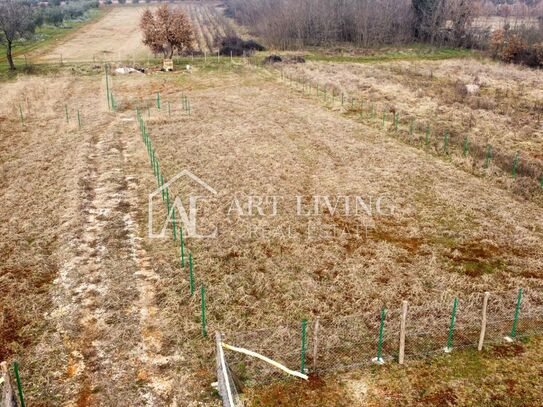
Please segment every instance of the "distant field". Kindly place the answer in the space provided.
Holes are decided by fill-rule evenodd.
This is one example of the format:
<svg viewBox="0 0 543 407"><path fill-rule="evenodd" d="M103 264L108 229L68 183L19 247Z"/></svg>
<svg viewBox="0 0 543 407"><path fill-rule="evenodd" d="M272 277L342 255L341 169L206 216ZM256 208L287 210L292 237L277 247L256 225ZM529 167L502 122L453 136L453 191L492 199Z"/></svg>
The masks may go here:
<svg viewBox="0 0 543 407"><path fill-rule="evenodd" d="M36 59L40 62L56 62L60 61L71 62L94 61L122 61L126 62L146 58L152 54L143 44L139 23L142 12L147 8L156 9L157 5L128 6L122 6L116 7L103 18L96 22L86 26L73 35ZM227 34L239 34L242 30L230 20L224 17L221 10L215 2L194 2L189 1L175 4L174 7L182 7L190 18L195 30L195 53L210 53L217 50L220 40Z"/></svg>
<svg viewBox="0 0 543 407"><path fill-rule="evenodd" d="M305 81L312 86L312 95L316 94L316 85L320 85L320 100L325 86L330 96L333 91L337 98L333 109L341 108L341 94L347 100L343 109L363 120L371 119L374 108L373 123L382 128L382 113L386 111L388 132L394 133L393 115L398 113L399 133L404 134L407 141L415 145L424 145L428 128L429 134L426 150L439 153L443 151L445 131L449 134L450 151L456 150L461 157L464 140L468 139L470 152L485 156L490 144L494 165L489 172L494 172L498 167L509 173L516 153L519 152L519 163L532 168L538 179L543 169L543 131L541 125L543 117L542 90L543 82L540 74L535 70L468 58L437 61L396 61L363 64L311 61L304 64L286 65L281 68L284 74ZM488 174L487 170L483 168L484 160L460 160L454 156L460 166L479 175ZM471 96L465 93L465 84L479 84L480 92Z"/></svg>
<svg viewBox="0 0 543 407"><path fill-rule="evenodd" d="M475 19L472 25L475 27L483 29L489 29L492 31L503 28L507 24L513 27L517 27L524 26L528 27L533 28L538 26L538 22L537 18L516 18L512 17L508 18L496 16L489 17L480 17Z"/></svg>
<svg viewBox="0 0 543 407"><path fill-rule="evenodd" d="M70 62L87 61L98 61L140 58L149 53L141 41L142 37L139 27L139 20L144 7L127 7L116 7L102 19L86 26L39 58L40 62L57 62L61 60Z"/></svg>

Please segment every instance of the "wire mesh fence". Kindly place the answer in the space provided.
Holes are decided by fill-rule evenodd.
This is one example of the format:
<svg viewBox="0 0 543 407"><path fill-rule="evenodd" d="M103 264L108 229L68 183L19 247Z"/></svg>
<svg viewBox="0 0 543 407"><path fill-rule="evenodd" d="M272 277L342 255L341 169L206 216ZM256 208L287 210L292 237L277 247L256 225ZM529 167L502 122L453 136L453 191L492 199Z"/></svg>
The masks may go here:
<svg viewBox="0 0 543 407"><path fill-rule="evenodd" d="M320 374L333 371L345 371L363 368L377 362L380 356L383 363L398 363L401 352L406 363L424 358L468 348L478 348L483 330L483 342L484 346L501 344L543 333L543 291L529 290L524 293L516 291L490 295L487 308L483 308L484 294L475 294L465 298L455 299L444 295L440 302L441 306L417 306L408 308L405 329L405 350L400 349L402 309L392 309L387 311L381 324L382 313L378 312L325 320L317 318L306 322L305 341L301 323L281 326L247 332L229 332L222 335L225 343L250 349L284 365L290 369L310 374ZM243 354L226 350L225 357L231 370L235 386L255 386L286 379L289 375L262 361Z"/></svg>

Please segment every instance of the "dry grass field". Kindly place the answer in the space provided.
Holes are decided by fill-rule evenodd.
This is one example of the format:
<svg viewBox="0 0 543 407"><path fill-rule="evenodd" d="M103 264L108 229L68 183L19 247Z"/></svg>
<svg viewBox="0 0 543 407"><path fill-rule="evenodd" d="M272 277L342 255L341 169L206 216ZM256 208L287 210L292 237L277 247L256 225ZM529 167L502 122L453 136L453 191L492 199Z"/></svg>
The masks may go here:
<svg viewBox="0 0 543 407"><path fill-rule="evenodd" d="M540 199L538 184L543 173L543 106L541 102L543 82L537 71L509 66L484 60L468 58L442 61L394 62L371 64L352 64L317 62L285 66L281 68L286 76L290 75L309 81L313 85L312 93L316 94L316 83L320 85L321 97L325 86L330 96L335 92L336 110L340 104L340 95L344 93L345 101L344 110L350 115L355 114L366 123L371 122L376 126L382 128L383 111L387 116L387 126L389 133L394 133L393 116L398 113L401 131L407 142L424 147L429 152L443 152L445 131L449 134L449 148L457 153L450 158L464 169L478 176L496 175L497 170L506 178L501 180L501 186L511 187L507 177L510 173L517 151L520 159L519 164L525 167L525 171L533 180L514 183L515 192L532 197L535 189L535 199ZM465 137L469 140L469 148L476 160L462 158ZM490 168L483 168L488 145L492 146L493 158ZM469 84L478 84L481 92L471 95L466 93L465 88ZM430 128L429 145L425 147L426 130ZM371 109L376 112L372 118ZM352 97L356 102L351 105Z"/></svg>
<svg viewBox="0 0 543 407"><path fill-rule="evenodd" d="M108 110L104 70L93 65L77 71L71 65L44 77L23 76L0 84L3 102L0 106L0 223L0 360L19 360L28 406L220 406L220 401L211 385L216 379L213 332L219 330L236 345L259 351L298 370L299 337L280 337L304 318L350 326L348 316L359 315L376 325L381 307L386 307L395 322L402 300L409 300L413 332L448 327L452 298L460 297L458 323L479 322L482 292L491 291L490 311L495 318L511 314L519 286L525 290L522 314L539 319L543 308L543 190L532 180L513 180L496 164L487 169L460 154L445 157L401 139L355 109L328 103L281 78L278 70L227 59L195 63L192 70L109 76L109 83L119 108ZM472 143L521 152L534 165L541 164L541 79L537 72L480 61L464 60L356 64L312 62L282 66L283 73L306 78L393 112L420 120L417 138L427 122L440 131L447 127L452 135L469 133ZM426 360L409 360L405 368L394 363L346 373L247 388L245 398L249 406L536 405L541 402L541 337L476 350L466 349ZM196 293L191 296L188 266L180 264L179 240L173 241L171 227L164 238L149 238L149 213L157 223L165 220L164 206L149 208L149 196L158 187L136 119L136 109L141 112L166 181L186 169L217 191L197 211L199 226L207 233L216 228L216 238L185 238L184 254L193 256ZM88 59L100 52L144 51L135 28L140 7L120 7L59 46L69 59ZM199 50L212 52L224 30L215 3L200 5L188 1L184 6L198 24ZM188 208L189 195L209 193L194 181L183 177L168 190ZM362 197L373 211L353 214L344 197ZM202 337L200 286L206 289L208 337ZM460 96L458 83L480 83L480 96ZM116 30L130 39L117 43L103 37ZM314 196L329 197L331 201L314 204ZM190 115L182 106L185 96L191 103ZM331 328L322 338L338 336Z"/></svg>
<svg viewBox="0 0 543 407"><path fill-rule="evenodd" d="M268 71L242 66L230 68L226 65L188 73L113 77L112 86L121 108L115 113L106 111L103 75L78 78L60 76L41 81L31 78L1 85L8 102L2 107L3 226L2 271L2 285L11 291L10 300L4 307L2 332L13 334L2 348L3 357L16 355L24 365L29 399L47 406L59 399L83 405L123 405L121 400L130 400L130 405L213 400L209 385L214 379L212 340L200 338L198 298L189 298L187 272L180 269L178 251L170 240L147 239L147 195L156 187L131 106L160 92L163 104L173 103L172 115L153 107L146 121L166 178L187 168L218 191L216 207L226 208L234 194L242 201L251 195L284 195L284 208L276 218L226 217L224 211L207 212L205 219L219 228L218 239L187 239L187 247L194 255L196 280L207 287L209 328L230 332L275 327L318 315L325 319L356 314L376 314L382 305L395 310L403 299L440 317L441 306L456 294L464 298L486 291L505 292L504 302L514 302L516 287L538 292L542 268L541 247L543 236L541 208L418 149L414 149L290 89ZM361 237L347 232L366 219L332 216L325 211L309 219L294 215L288 199L298 195L305 199L314 194L331 195L387 196L394 205L394 213L373 218ZM193 111L190 117L179 108L182 94L190 96ZM18 121L17 106L21 101L26 117L24 129ZM171 191L186 197L193 185L180 185ZM74 115L74 109L81 109L83 128L78 130ZM64 102L70 106L71 123L65 123ZM291 226L294 234L288 238L279 234ZM526 301L540 307L538 296ZM268 349L279 358L281 349ZM69 98L60 98L59 86ZM507 305L496 301L496 310Z"/></svg>

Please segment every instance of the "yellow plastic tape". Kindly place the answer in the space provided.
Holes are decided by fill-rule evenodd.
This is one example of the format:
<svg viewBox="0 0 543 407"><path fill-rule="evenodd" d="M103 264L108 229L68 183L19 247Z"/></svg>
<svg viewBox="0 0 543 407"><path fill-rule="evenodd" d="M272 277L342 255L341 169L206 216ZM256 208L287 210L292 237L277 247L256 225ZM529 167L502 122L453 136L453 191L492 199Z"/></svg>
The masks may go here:
<svg viewBox="0 0 543 407"><path fill-rule="evenodd" d="M300 372L291 370L281 364L255 352L242 348L232 346L225 343L221 343L222 347L234 351L258 358L289 374L300 378L308 381L308 376Z"/></svg>

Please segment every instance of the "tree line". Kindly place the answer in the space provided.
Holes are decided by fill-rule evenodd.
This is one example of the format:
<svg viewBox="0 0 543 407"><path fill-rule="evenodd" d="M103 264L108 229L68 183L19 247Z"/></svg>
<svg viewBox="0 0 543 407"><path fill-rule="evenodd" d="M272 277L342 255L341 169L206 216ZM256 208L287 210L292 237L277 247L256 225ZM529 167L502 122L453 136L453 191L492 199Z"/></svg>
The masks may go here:
<svg viewBox="0 0 543 407"><path fill-rule="evenodd" d="M471 23L481 10L481 4L491 3L496 9L513 7L517 2L513 0L478 1L470 0L226 0L227 13L242 24L251 28L253 32L269 45L283 49L325 45L343 42L364 46L426 42L433 44L448 44L456 46L474 46L482 42L481 33L474 29ZM535 7L541 0L528 0L521 2L523 7Z"/></svg>

